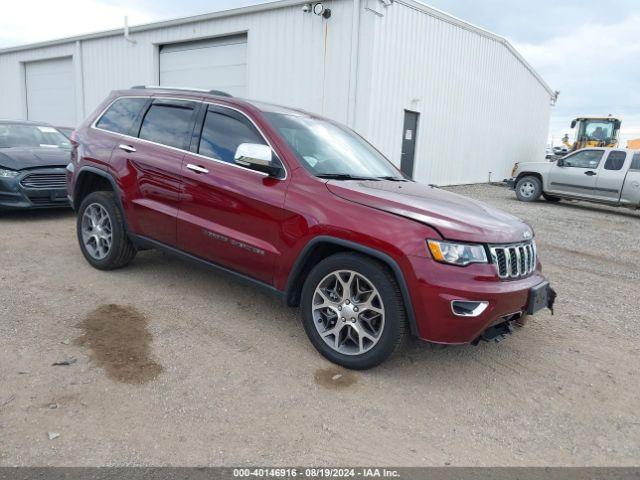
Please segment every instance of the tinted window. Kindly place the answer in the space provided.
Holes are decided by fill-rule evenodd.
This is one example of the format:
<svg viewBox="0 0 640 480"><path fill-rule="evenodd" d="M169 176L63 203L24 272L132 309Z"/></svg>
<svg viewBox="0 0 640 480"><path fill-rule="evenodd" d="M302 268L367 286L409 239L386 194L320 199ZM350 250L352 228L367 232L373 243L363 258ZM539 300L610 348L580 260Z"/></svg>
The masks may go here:
<svg viewBox="0 0 640 480"><path fill-rule="evenodd" d="M148 110L142 123L139 138L182 149L186 148L187 141L192 131L192 124L193 108L186 106L158 103L154 103Z"/></svg>
<svg viewBox="0 0 640 480"><path fill-rule="evenodd" d="M564 166L569 167L586 168L593 169L597 168L604 153L604 151L600 150L585 150L564 158Z"/></svg>
<svg viewBox="0 0 640 480"><path fill-rule="evenodd" d="M266 144L263 139L249 124L227 115L209 110L207 113L203 129L198 152L203 155L230 163L234 163L234 158L235 152L238 146L243 143Z"/></svg>
<svg viewBox="0 0 640 480"><path fill-rule="evenodd" d="M99 128L122 134L130 134L131 128L142 109L148 100L147 98L126 98L118 100L112 104L95 125Z"/></svg>
<svg viewBox="0 0 640 480"><path fill-rule="evenodd" d="M611 151L605 163L604 168L606 170L621 170L625 162L626 158L626 152L618 151Z"/></svg>
<svg viewBox="0 0 640 480"><path fill-rule="evenodd" d="M635 153L634 155L630 169L635 170L640 170L640 153Z"/></svg>

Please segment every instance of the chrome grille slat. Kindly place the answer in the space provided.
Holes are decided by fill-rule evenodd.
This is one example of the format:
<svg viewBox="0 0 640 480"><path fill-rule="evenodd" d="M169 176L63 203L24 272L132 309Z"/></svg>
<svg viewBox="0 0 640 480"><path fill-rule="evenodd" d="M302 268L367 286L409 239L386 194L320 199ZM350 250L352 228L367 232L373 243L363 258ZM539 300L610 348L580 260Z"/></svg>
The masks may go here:
<svg viewBox="0 0 640 480"><path fill-rule="evenodd" d="M521 243L504 245L490 245L489 247L493 264L497 267L499 277L502 279L515 279L524 277L529 275L535 270L537 262L536 259L536 251L535 242L531 241Z"/></svg>
<svg viewBox="0 0 640 480"><path fill-rule="evenodd" d="M30 174L21 180L21 185L26 188L35 189L61 189L66 188L66 175L63 173L45 173L41 174Z"/></svg>

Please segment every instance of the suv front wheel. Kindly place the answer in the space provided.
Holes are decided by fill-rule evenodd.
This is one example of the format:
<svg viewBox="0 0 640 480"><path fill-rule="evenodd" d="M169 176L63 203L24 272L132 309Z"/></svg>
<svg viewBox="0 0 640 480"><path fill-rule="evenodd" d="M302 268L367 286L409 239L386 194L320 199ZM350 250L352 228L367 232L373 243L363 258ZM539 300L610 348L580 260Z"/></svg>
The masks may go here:
<svg viewBox="0 0 640 480"><path fill-rule="evenodd" d="M87 261L94 267L101 270L109 270L123 267L132 261L137 252L135 247L127 236L122 215L113 192L105 191L97 191L88 195L82 202L78 211L77 220L77 235L81 250Z"/></svg>
<svg viewBox="0 0 640 480"><path fill-rule="evenodd" d="M357 253L339 253L325 259L313 268L304 283L301 302L303 324L309 339L320 353L331 361L350 369L368 369L382 363L396 350L407 334L407 320L401 293L393 274L380 262Z"/></svg>

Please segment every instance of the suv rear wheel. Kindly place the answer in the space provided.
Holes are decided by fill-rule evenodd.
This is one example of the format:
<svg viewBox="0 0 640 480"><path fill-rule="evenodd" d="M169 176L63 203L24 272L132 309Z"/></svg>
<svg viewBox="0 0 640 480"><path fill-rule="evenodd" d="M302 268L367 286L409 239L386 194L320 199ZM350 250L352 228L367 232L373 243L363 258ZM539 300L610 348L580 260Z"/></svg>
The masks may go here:
<svg viewBox="0 0 640 480"><path fill-rule="evenodd" d="M131 262L137 253L136 249L127 236L122 215L113 192L99 191L90 194L82 201L77 217L77 235L81 250L85 258L93 267L103 270L109 270L122 267Z"/></svg>
<svg viewBox="0 0 640 480"><path fill-rule="evenodd" d="M308 337L319 352L329 360L350 369L368 369L382 363L396 350L407 334L407 320L401 293L393 275L382 263L370 258L356 253L339 253L325 259L313 268L304 283L301 302L303 324Z"/></svg>

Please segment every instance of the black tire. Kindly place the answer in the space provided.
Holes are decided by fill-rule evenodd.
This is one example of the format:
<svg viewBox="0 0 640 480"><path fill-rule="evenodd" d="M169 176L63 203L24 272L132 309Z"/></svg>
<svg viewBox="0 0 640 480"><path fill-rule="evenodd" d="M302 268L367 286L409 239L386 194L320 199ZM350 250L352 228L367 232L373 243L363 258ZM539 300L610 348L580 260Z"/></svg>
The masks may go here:
<svg viewBox="0 0 640 480"><path fill-rule="evenodd" d="M301 312L304 328L312 344L323 356L332 362L349 369L362 370L374 367L385 361L389 357L399 348L407 336L409 331L405 307L400 289L392 272L382 263L367 256L356 253L339 253L326 258L315 266L305 280L301 297ZM384 324L379 334L377 343L361 354L346 354L336 351L324 341L316 327L312 308L316 289L327 276L342 270L352 271L362 276L374 286L378 293L384 308ZM358 323L363 313L358 313ZM354 302L352 306L358 304Z"/></svg>
<svg viewBox="0 0 640 480"><path fill-rule="evenodd" d="M542 184L539 178L532 176L525 176L518 180L516 184L515 190L518 200L525 202L533 202L538 200L542 194Z"/></svg>
<svg viewBox="0 0 640 480"><path fill-rule="evenodd" d="M77 226L77 236L81 250L85 258L94 268L102 270L111 270L123 267L130 263L136 255L137 251L135 247L127 235L122 213L117 202L114 192L106 191L97 191L89 194L82 202L78 210L76 226ZM104 258L98 259L91 255L84 243L82 233L82 223L84 214L87 208L92 204L97 204L103 208L108 213L111 226L111 233L112 239L110 249Z"/></svg>
<svg viewBox="0 0 640 480"><path fill-rule="evenodd" d="M561 198L543 193L543 196L546 201L555 203L561 201Z"/></svg>

